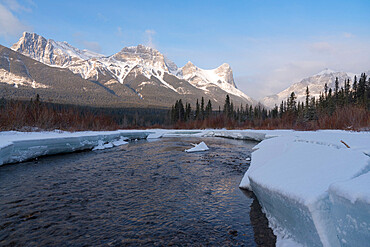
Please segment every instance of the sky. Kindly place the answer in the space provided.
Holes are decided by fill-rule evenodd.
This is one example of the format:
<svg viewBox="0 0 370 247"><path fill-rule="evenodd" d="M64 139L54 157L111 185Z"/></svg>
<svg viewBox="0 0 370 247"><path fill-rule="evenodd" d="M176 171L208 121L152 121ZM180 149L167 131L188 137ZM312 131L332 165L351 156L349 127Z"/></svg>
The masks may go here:
<svg viewBox="0 0 370 247"><path fill-rule="evenodd" d="M256 99L282 91L293 83L328 68L337 71L359 73L370 70L370 0L306 1L268 0L190 1L163 1L65 0L0 0L0 44L9 47L19 39L24 31L32 32L57 41L66 41L77 48L90 50L107 55L112 55L127 46L146 45L157 49L180 67L190 61L200 68L213 69L224 63L230 64L238 88L248 95Z"/></svg>

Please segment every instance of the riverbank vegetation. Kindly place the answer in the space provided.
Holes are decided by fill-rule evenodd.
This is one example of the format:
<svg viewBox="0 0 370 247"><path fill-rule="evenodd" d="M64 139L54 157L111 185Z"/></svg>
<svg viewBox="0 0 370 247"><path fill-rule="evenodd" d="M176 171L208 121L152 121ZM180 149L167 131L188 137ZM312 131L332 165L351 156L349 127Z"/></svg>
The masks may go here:
<svg viewBox="0 0 370 247"><path fill-rule="evenodd" d="M0 131L11 130L30 131L59 129L71 131L92 130L111 130L136 128L136 129L153 127L154 126L162 126L165 122L165 117L167 113L168 109L130 108L101 108L85 106L56 104L42 101L37 94L35 97L28 101L10 100L0 99Z"/></svg>

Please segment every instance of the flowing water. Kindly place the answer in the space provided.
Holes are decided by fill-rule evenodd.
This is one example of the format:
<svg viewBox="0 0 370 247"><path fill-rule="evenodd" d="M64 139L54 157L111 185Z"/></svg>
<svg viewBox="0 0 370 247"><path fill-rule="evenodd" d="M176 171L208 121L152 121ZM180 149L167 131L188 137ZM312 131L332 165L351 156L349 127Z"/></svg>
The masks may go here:
<svg viewBox="0 0 370 247"><path fill-rule="evenodd" d="M256 143L226 139L210 138L203 139L210 148L209 152L185 153L184 149L191 147L190 143L201 142L198 138L165 138L156 141L136 141L120 147L99 151L85 152L45 157L32 161L0 167L0 246L170 246L265 246L274 245L275 239L271 232L256 200L239 189L238 185L249 165L245 158L250 157L251 150Z"/></svg>

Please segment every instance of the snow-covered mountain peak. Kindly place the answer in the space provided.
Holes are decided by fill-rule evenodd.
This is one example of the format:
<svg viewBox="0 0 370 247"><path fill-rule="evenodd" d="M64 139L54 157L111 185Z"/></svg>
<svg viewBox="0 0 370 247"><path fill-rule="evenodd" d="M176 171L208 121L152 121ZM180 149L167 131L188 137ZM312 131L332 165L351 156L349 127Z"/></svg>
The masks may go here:
<svg viewBox="0 0 370 247"><path fill-rule="evenodd" d="M197 67L190 61L189 61L183 66L186 67L184 66L189 67Z"/></svg>
<svg viewBox="0 0 370 247"><path fill-rule="evenodd" d="M272 108L275 104L278 105L283 101L287 99L293 91L297 97L297 101L305 101L306 89L308 85L309 88L310 96L318 98L321 92L323 92L325 84L327 84L329 88L334 88L336 79L338 77L339 87L344 87L344 81L348 79L353 80L354 73L349 73L331 70L332 69L324 69L324 70L312 76L305 78L300 81L293 84L284 90L274 95L268 96L262 99L262 103L267 106Z"/></svg>
<svg viewBox="0 0 370 247"><path fill-rule="evenodd" d="M116 54L122 53L131 54L135 54L138 56L143 56L148 55L153 57L156 56L162 56L162 54L157 50L153 48L149 47L140 44L136 46L125 47L119 52Z"/></svg>
<svg viewBox="0 0 370 247"><path fill-rule="evenodd" d="M217 86L218 87L230 94L232 94L246 99L250 102L256 103L255 101L236 88L236 86L233 77L233 73L229 65L225 63L218 67L214 69L208 70L202 69L196 66L190 61L180 69L182 73L183 78L188 81L194 86L200 89L207 91L209 88Z"/></svg>
<svg viewBox="0 0 370 247"><path fill-rule="evenodd" d="M50 65L65 67L81 60L87 60L92 58L101 57L105 57L102 55L91 51L85 50L81 50L72 46L65 41L61 42L52 40L53 39L47 39L40 35L33 33L24 32L22 36L17 43L13 44L11 48L13 50L19 52L39 61L44 63Z"/></svg>
<svg viewBox="0 0 370 247"><path fill-rule="evenodd" d="M180 68L182 72L182 74L184 77L188 77L193 74L197 72L195 71L201 70L196 66L190 61L189 61L181 68Z"/></svg>
<svg viewBox="0 0 370 247"><path fill-rule="evenodd" d="M328 68L326 68L320 72L316 74L314 74L318 76L325 75L335 73L338 71L335 71Z"/></svg>
<svg viewBox="0 0 370 247"><path fill-rule="evenodd" d="M229 64L227 63L223 63L223 64L219 66L216 70L230 70L231 68Z"/></svg>
<svg viewBox="0 0 370 247"><path fill-rule="evenodd" d="M221 78L224 78L224 82L225 82L235 87L236 87L233 77L233 73L231 68L229 64L225 63L223 64L214 70L217 75Z"/></svg>
<svg viewBox="0 0 370 247"><path fill-rule="evenodd" d="M119 52L111 56L115 59L119 61L131 64L137 64L141 65L144 69L151 70L151 69L160 70L170 73L177 73L177 66L170 60L157 50L153 48L142 45L137 46L125 47Z"/></svg>

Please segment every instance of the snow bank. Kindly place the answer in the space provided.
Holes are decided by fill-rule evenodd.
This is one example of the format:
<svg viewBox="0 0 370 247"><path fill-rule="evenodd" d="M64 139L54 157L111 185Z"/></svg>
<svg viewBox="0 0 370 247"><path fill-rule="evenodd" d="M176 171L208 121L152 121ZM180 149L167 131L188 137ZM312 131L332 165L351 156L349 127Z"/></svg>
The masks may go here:
<svg viewBox="0 0 370 247"><path fill-rule="evenodd" d="M196 152L205 151L209 150L208 146L203 142L202 142L198 144L193 144L194 146L195 147L185 150L185 152Z"/></svg>
<svg viewBox="0 0 370 247"><path fill-rule="evenodd" d="M370 204L368 199L370 195L370 179L369 175L370 167L370 157L366 155L369 151L370 133L355 133L340 131L297 132L293 131L282 133L277 131L277 137L265 140L255 147L256 151L252 153L252 163L241 182L240 187L249 189L254 192L267 216L275 234L281 239L290 238L306 246L343 246L347 245L356 246L369 242L369 216ZM346 147L341 141L345 141L351 148ZM266 134L273 134L273 131L267 131ZM350 234L356 231L357 234Z"/></svg>
<svg viewBox="0 0 370 247"><path fill-rule="evenodd" d="M139 139L146 138L149 134L149 132L143 131L104 131L96 132L92 131L82 132L65 132L61 131L45 132L20 132L11 131L7 132L0 132L0 165L8 163L12 163L19 162L45 155L49 155L72 152L80 150L93 149L103 149L125 144L125 140L132 139Z"/></svg>
<svg viewBox="0 0 370 247"><path fill-rule="evenodd" d="M204 136L213 137L219 137L235 139L242 140L261 141L265 139L267 134L249 130L213 130L215 131L210 131L204 134Z"/></svg>

